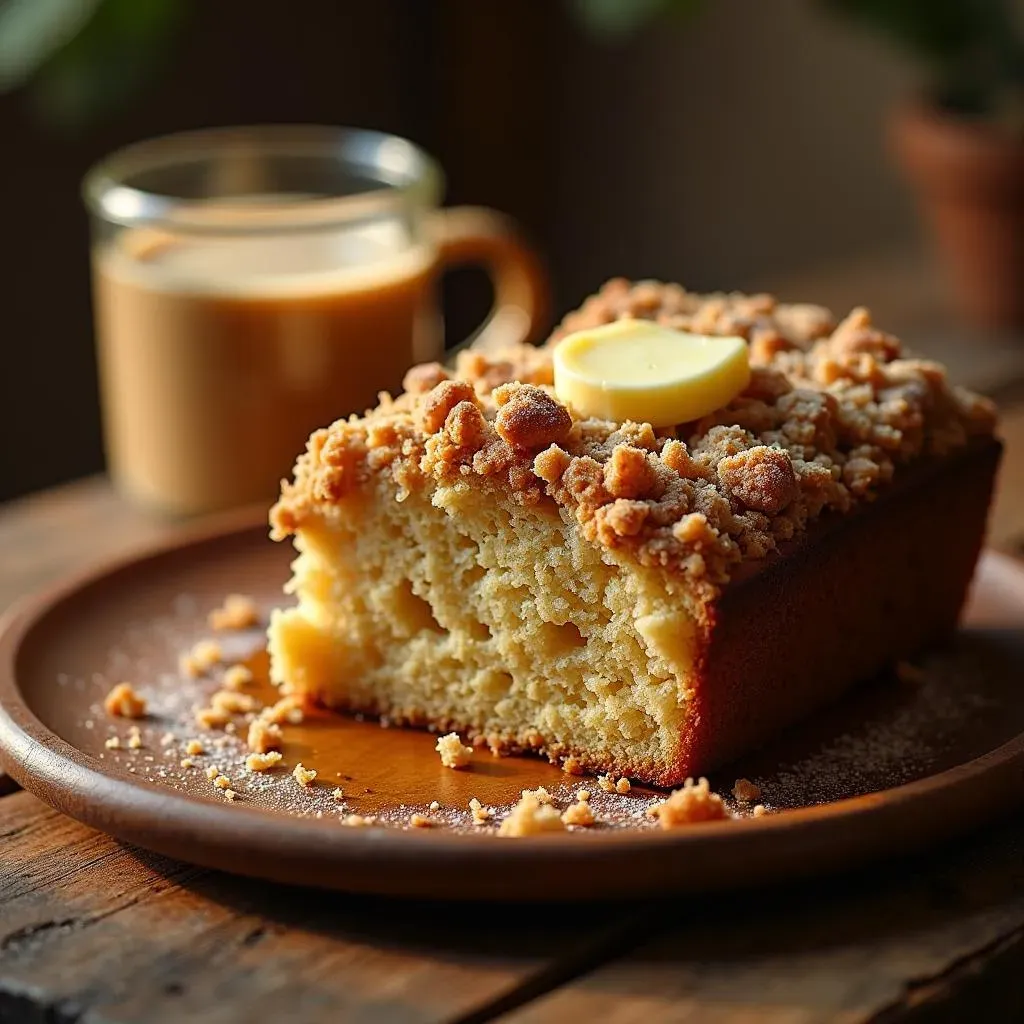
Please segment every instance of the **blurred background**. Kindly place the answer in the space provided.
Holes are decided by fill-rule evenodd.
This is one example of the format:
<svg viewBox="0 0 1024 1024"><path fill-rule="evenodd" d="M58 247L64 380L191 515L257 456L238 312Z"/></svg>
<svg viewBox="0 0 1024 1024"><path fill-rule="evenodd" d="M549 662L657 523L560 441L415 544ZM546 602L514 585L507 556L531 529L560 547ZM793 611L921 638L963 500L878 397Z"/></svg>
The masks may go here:
<svg viewBox="0 0 1024 1024"><path fill-rule="evenodd" d="M963 200L958 203L959 244L928 203L926 117L908 110L915 95L954 126L995 124L1011 170L973 187L997 229L1010 216L989 197L992 188L1020 215L1024 160L1020 155L1021 69L1014 35L1019 4L939 0L854 2L715 0L704 2L522 0L507 5L469 0L306 0L299 6L272 0L106 0L101 4L52 0L0 0L0 187L5 200L2 249L3 351L0 369L0 500L96 471L103 466L90 308L87 225L78 190L82 175L95 160L130 141L201 126L295 121L372 127L409 137L433 153L446 169L448 203L482 203L513 214L548 260L559 316L613 274L674 279L693 289L772 289L785 298L817 300L841 309L864 302L885 325L994 388L1020 375L1019 296L1024 295L1015 235L997 238L995 264L984 255L948 258L949 246L981 252L983 227L963 227ZM480 320L490 300L482 275L465 272L445 283L449 341L456 341ZM1005 269L1010 297L954 303L935 265L943 255L949 266L987 267L982 286Z"/></svg>

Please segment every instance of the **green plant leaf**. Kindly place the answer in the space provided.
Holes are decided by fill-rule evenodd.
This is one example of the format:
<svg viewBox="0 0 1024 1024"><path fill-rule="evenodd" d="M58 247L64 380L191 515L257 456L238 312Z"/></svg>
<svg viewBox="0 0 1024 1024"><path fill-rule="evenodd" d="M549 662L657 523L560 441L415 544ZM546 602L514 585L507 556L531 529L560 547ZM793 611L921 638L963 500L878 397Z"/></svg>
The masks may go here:
<svg viewBox="0 0 1024 1024"><path fill-rule="evenodd" d="M664 13L689 14L701 6L703 0L571 0L571 7L581 22L594 33L608 38L625 36L636 31L645 23Z"/></svg>
<svg viewBox="0 0 1024 1024"><path fill-rule="evenodd" d="M73 39L94 14L101 0L1 0L0 5L0 92L8 91L22 85L56 52Z"/></svg>
<svg viewBox="0 0 1024 1024"><path fill-rule="evenodd" d="M66 130L77 130L131 102L144 82L156 74L191 6L186 0L101 0L92 19L40 70L33 84L32 100L41 117L54 126Z"/></svg>

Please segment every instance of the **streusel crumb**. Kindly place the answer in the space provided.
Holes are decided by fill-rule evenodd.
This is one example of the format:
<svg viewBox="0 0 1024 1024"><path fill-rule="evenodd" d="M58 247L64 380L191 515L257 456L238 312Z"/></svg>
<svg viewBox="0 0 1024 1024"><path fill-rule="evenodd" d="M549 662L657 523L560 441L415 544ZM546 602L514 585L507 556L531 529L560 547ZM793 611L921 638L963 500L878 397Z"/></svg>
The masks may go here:
<svg viewBox="0 0 1024 1024"><path fill-rule="evenodd" d="M218 631L246 629L257 624L258 620L258 609L254 600L246 595L236 594L230 594L226 597L222 607L212 610L208 616L208 624L210 628Z"/></svg>
<svg viewBox="0 0 1024 1024"><path fill-rule="evenodd" d="M113 736L106 739L104 743L105 748L111 750L116 750L121 748L121 742L119 736Z"/></svg>
<svg viewBox="0 0 1024 1024"><path fill-rule="evenodd" d="M553 804L553 798L549 792L543 787L539 787L533 790L522 790L521 794L522 798L533 798L542 804Z"/></svg>
<svg viewBox="0 0 1024 1024"><path fill-rule="evenodd" d="M332 794L332 798L336 801L344 801L344 793L342 787L338 787L333 790Z"/></svg>
<svg viewBox="0 0 1024 1024"><path fill-rule="evenodd" d="M508 837L522 837L566 830L558 811L551 805L542 803L528 791L501 823L497 834Z"/></svg>
<svg viewBox="0 0 1024 1024"><path fill-rule="evenodd" d="M283 731L277 723L265 721L262 717L258 717L250 724L247 735L247 745L250 750L259 753L265 753L269 751L279 749L283 742Z"/></svg>
<svg viewBox="0 0 1024 1024"><path fill-rule="evenodd" d="M434 823L432 819L429 817L420 813L413 813L409 819L410 826L418 828L426 828L433 827Z"/></svg>
<svg viewBox="0 0 1024 1024"><path fill-rule="evenodd" d="M436 799L430 803L428 810L432 812L437 812L440 808L440 804Z"/></svg>
<svg viewBox="0 0 1024 1024"><path fill-rule="evenodd" d="M466 767L470 762L473 752L471 747L463 745L457 733L453 732L438 738L435 748L439 755L443 766L452 769L460 769Z"/></svg>
<svg viewBox="0 0 1024 1024"><path fill-rule="evenodd" d="M223 798L229 802L233 802L237 799L237 794L232 788L228 788L223 790Z"/></svg>
<svg viewBox="0 0 1024 1024"><path fill-rule="evenodd" d="M304 701L300 696L290 695L282 698L275 703L261 712L260 717L266 722L277 725L282 725L286 724L297 725L302 723L304 719Z"/></svg>
<svg viewBox="0 0 1024 1024"><path fill-rule="evenodd" d="M631 784L628 778L619 778L615 784L615 792L622 795L628 794L631 790Z"/></svg>
<svg viewBox="0 0 1024 1024"><path fill-rule="evenodd" d="M758 804L753 807L752 812L753 817L760 817L765 815L769 812L766 806L762 804Z"/></svg>
<svg viewBox="0 0 1024 1024"><path fill-rule="evenodd" d="M197 756L203 755L206 752L203 744L199 739L190 739L185 746L185 752L190 755Z"/></svg>
<svg viewBox="0 0 1024 1024"><path fill-rule="evenodd" d="M143 718L146 714L147 704L145 699L137 693L130 682L121 682L112 688L104 700L104 708L108 715L133 719Z"/></svg>
<svg viewBox="0 0 1024 1024"><path fill-rule="evenodd" d="M212 780L214 787L221 789L226 789L230 788L231 782L229 777L223 774L219 774Z"/></svg>
<svg viewBox="0 0 1024 1024"><path fill-rule="evenodd" d="M687 779L682 788L673 791L666 800L653 806L648 813L658 819L660 825L664 830L695 823L718 820L729 816L721 797L711 791L707 778L702 777L695 783L693 779Z"/></svg>
<svg viewBox="0 0 1024 1024"><path fill-rule="evenodd" d="M611 775L598 775L597 780L599 788L606 792L611 793L616 791L616 781Z"/></svg>
<svg viewBox="0 0 1024 1024"><path fill-rule="evenodd" d="M292 773L294 780L303 788L310 786L317 776L317 771L313 769L306 769L301 763L297 763Z"/></svg>
<svg viewBox="0 0 1024 1024"><path fill-rule="evenodd" d="M252 683L254 677L252 671L246 666L240 664L236 664L227 668L223 676L222 683L223 687L228 690L240 690Z"/></svg>
<svg viewBox="0 0 1024 1024"><path fill-rule="evenodd" d="M194 761L190 758L186 757L186 758L181 759L179 763L181 768L186 769L190 769L194 767Z"/></svg>
<svg viewBox="0 0 1024 1024"><path fill-rule="evenodd" d="M215 766L208 766L206 770L206 775L208 779L213 780L217 778L221 773L220 769Z"/></svg>
<svg viewBox="0 0 1024 1024"><path fill-rule="evenodd" d="M266 771L277 765L282 759L282 753L275 751L270 751L263 753L259 753L255 752L248 755L245 762L246 768L252 771Z"/></svg>
<svg viewBox="0 0 1024 1024"><path fill-rule="evenodd" d="M581 800L569 806L561 816L562 822L566 825L581 826L585 827L593 825L596 820L594 813L590 806L589 802Z"/></svg>
<svg viewBox="0 0 1024 1024"><path fill-rule="evenodd" d="M753 803L759 799L761 795L761 788L756 784L745 778L738 778L735 783L732 792L736 800L741 803Z"/></svg>
<svg viewBox="0 0 1024 1024"><path fill-rule="evenodd" d="M141 749L144 745L141 733L138 727L134 727L130 730L127 744L129 748L134 750Z"/></svg>
<svg viewBox="0 0 1024 1024"><path fill-rule="evenodd" d="M591 795L590 791L583 789L579 789L575 795L576 800L580 802L589 802Z"/></svg>

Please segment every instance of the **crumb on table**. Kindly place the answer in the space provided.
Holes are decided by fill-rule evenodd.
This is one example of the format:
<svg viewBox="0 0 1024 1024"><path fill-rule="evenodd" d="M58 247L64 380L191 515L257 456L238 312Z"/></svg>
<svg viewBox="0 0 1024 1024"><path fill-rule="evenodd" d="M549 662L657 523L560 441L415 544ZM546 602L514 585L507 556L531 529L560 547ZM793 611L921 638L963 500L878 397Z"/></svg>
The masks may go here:
<svg viewBox="0 0 1024 1024"><path fill-rule="evenodd" d="M761 787L745 778L738 778L734 784L732 791L736 800L741 803L753 803L759 799L761 795Z"/></svg>
<svg viewBox="0 0 1024 1024"><path fill-rule="evenodd" d="M310 786L317 776L317 771L314 769L307 769L300 762L295 765L292 774L294 779L303 788Z"/></svg>
<svg viewBox="0 0 1024 1024"><path fill-rule="evenodd" d="M106 696L104 700L104 709L109 715L133 719L143 718L146 714L147 704L145 699L137 693L130 682L121 682L114 686Z"/></svg>
<svg viewBox="0 0 1024 1024"><path fill-rule="evenodd" d="M213 766L212 765L207 767L206 771L206 775L208 779L212 780L221 774L219 767Z"/></svg>
<svg viewBox="0 0 1024 1024"><path fill-rule="evenodd" d="M532 790L522 790L521 797L526 798L531 797L537 800L541 804L553 804L553 798L549 792L542 786Z"/></svg>
<svg viewBox="0 0 1024 1024"><path fill-rule="evenodd" d="M432 812L437 812L440 808L440 804L436 799L430 803L428 810Z"/></svg>
<svg viewBox="0 0 1024 1024"><path fill-rule="evenodd" d="M435 748L439 755L443 766L452 769L459 769L468 765L473 752L471 747L463 745L457 733L453 732L438 739Z"/></svg>
<svg viewBox="0 0 1024 1024"><path fill-rule="evenodd" d="M121 748L121 742L119 737L115 735L107 738L104 742L105 748L109 750L116 750Z"/></svg>
<svg viewBox="0 0 1024 1024"><path fill-rule="evenodd" d="M230 715L222 709L213 707L204 707L197 710L194 717L195 723L202 728L211 731L225 728L230 721Z"/></svg>
<svg viewBox="0 0 1024 1024"><path fill-rule="evenodd" d="M252 598L245 595L234 593L227 595L222 606L210 611L207 621L210 628L218 631L227 630L239 630L246 629L257 624L258 620L258 609L256 603Z"/></svg>
<svg viewBox="0 0 1024 1024"><path fill-rule="evenodd" d="M237 798L237 794L232 788L228 788L223 791L223 796L228 802L232 802Z"/></svg>
<svg viewBox="0 0 1024 1024"><path fill-rule="evenodd" d="M769 813L767 807L762 804L756 804L752 810L752 815L755 817L759 817L764 816Z"/></svg>
<svg viewBox="0 0 1024 1024"><path fill-rule="evenodd" d="M426 828L433 827L434 823L432 819L427 816L420 813L413 813L409 819L410 826L418 828Z"/></svg>
<svg viewBox="0 0 1024 1024"><path fill-rule="evenodd" d="M344 793L342 787L338 787L333 790L332 794L332 798L336 801L344 801Z"/></svg>
<svg viewBox="0 0 1024 1024"><path fill-rule="evenodd" d="M509 814L500 824L498 835L508 837L522 837L566 830L565 826L557 810L551 804L543 804L534 795L527 793L515 806Z"/></svg>
<svg viewBox="0 0 1024 1024"><path fill-rule="evenodd" d="M259 705L255 698L250 695L227 689L222 689L214 693L211 698L211 706L215 709L223 711L229 714L243 714L257 709Z"/></svg>
<svg viewBox="0 0 1024 1024"><path fill-rule="evenodd" d="M144 745L139 727L134 726L130 730L127 745L130 749L136 750L141 749Z"/></svg>
<svg viewBox="0 0 1024 1024"><path fill-rule="evenodd" d="M283 697L274 704L266 708L260 713L260 717L266 722L277 725L289 724L294 725L302 724L304 717L304 702L302 697L293 695Z"/></svg>
<svg viewBox="0 0 1024 1024"><path fill-rule="evenodd" d="M214 787L221 789L226 789L230 788L231 782L229 777L223 774L219 774L212 780Z"/></svg>
<svg viewBox="0 0 1024 1024"><path fill-rule="evenodd" d="M186 754L196 756L202 755L206 752L204 746L200 740L193 738L188 741L185 746L185 750Z"/></svg>
<svg viewBox="0 0 1024 1024"><path fill-rule="evenodd" d="M628 794L631 790L631 784L629 779L623 777L618 779L615 783L615 792L622 795Z"/></svg>
<svg viewBox="0 0 1024 1024"><path fill-rule="evenodd" d="M728 818L728 813L720 796L712 792L707 779L702 777L696 783L692 778L688 778L682 787L672 792L669 797L649 809L648 814L658 819L660 826L664 829L669 829L690 824Z"/></svg>
<svg viewBox="0 0 1024 1024"><path fill-rule="evenodd" d="M592 793L588 790L582 788L576 791L575 798L578 802L589 802Z"/></svg>

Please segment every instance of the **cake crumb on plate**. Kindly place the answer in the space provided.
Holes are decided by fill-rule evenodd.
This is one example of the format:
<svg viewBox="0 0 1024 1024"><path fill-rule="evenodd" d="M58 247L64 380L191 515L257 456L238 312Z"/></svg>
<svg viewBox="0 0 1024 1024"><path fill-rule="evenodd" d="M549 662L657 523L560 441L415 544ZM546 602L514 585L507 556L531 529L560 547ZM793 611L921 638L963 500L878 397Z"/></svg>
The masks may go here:
<svg viewBox="0 0 1024 1024"><path fill-rule="evenodd" d="M657 818L663 830L696 823L724 819L728 817L728 813L720 796L711 791L708 780L702 777L696 783L692 778L688 778L682 787L674 791L663 801L651 807L648 811L649 815Z"/></svg>
<svg viewBox="0 0 1024 1024"><path fill-rule="evenodd" d="M522 837L560 831L565 831L565 826L557 810L549 804L542 803L528 791L501 823L498 834L507 837Z"/></svg>
<svg viewBox="0 0 1024 1024"><path fill-rule="evenodd" d="M145 698L138 694L130 682L121 682L114 686L106 696L104 700L104 708L108 715L133 719L143 718L146 714L147 704Z"/></svg>
<svg viewBox="0 0 1024 1024"><path fill-rule="evenodd" d="M738 778L735 783L732 790L733 795L738 802L743 803L753 803L758 800L761 794L761 787L745 778Z"/></svg>
<svg viewBox="0 0 1024 1024"><path fill-rule="evenodd" d="M248 755L245 761L246 768L251 771L257 772L266 771L278 764L282 759L282 753L275 751L270 751L263 753L255 752Z"/></svg>
<svg viewBox="0 0 1024 1024"><path fill-rule="evenodd" d="M258 609L255 601L250 596L234 593L227 595L222 606L210 611L207 621L210 628L217 631L232 630L242 630L256 625L258 621Z"/></svg>
<svg viewBox="0 0 1024 1024"><path fill-rule="evenodd" d="M438 738L435 748L439 755L443 766L452 769L459 769L468 765L473 752L472 748L463 744L457 733L453 732Z"/></svg>
<svg viewBox="0 0 1024 1024"><path fill-rule="evenodd" d="M301 762L295 765L292 774L294 779L301 787L306 788L314 781L317 776L317 771L314 769L306 769Z"/></svg>
<svg viewBox="0 0 1024 1024"><path fill-rule="evenodd" d="M561 817L562 822L566 825L580 826L587 827L593 825L596 820L594 813L588 802L581 800L569 806L563 813Z"/></svg>

